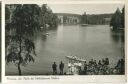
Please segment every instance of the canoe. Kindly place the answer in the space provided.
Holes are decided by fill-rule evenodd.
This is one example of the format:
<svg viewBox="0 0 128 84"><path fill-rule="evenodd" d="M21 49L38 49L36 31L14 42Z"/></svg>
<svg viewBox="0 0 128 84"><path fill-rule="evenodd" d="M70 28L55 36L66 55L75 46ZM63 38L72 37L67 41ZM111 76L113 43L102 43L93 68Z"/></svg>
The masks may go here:
<svg viewBox="0 0 128 84"><path fill-rule="evenodd" d="M81 24L81 26L88 26L88 24Z"/></svg>
<svg viewBox="0 0 128 84"><path fill-rule="evenodd" d="M66 56L66 58L69 58L67 59L78 61L85 62L86 60L78 58L77 56Z"/></svg>

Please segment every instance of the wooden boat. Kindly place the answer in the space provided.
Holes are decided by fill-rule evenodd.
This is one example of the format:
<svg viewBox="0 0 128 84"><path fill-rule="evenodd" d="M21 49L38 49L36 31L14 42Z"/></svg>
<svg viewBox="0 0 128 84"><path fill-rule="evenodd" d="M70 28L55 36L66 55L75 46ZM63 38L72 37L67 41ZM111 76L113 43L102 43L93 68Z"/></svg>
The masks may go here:
<svg viewBox="0 0 128 84"><path fill-rule="evenodd" d="M46 33L46 36L50 35L48 34L50 33Z"/></svg>
<svg viewBox="0 0 128 84"><path fill-rule="evenodd" d="M81 26L88 26L88 24L81 24Z"/></svg>
<svg viewBox="0 0 128 84"><path fill-rule="evenodd" d="M49 33L43 33L45 34L41 34L44 36L49 36Z"/></svg>
<svg viewBox="0 0 128 84"><path fill-rule="evenodd" d="M66 58L70 59L68 60L73 60L78 61L85 62L86 60L78 58L77 56L66 56Z"/></svg>

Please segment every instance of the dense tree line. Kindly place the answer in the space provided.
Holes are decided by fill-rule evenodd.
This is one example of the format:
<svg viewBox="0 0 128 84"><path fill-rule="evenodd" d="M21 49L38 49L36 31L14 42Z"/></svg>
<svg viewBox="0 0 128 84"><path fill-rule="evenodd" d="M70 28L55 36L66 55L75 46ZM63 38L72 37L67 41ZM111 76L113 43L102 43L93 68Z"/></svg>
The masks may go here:
<svg viewBox="0 0 128 84"><path fill-rule="evenodd" d="M125 12L124 8L122 9L122 13L119 9L119 7L113 15L111 19L110 26L114 27L113 28L113 30L117 30L122 28L123 30L125 22L124 20L126 18L124 17L125 15L124 16Z"/></svg>
<svg viewBox="0 0 128 84"><path fill-rule="evenodd" d="M81 15L81 23L84 24L88 24L88 19L85 11L83 15Z"/></svg>
<svg viewBox="0 0 128 84"><path fill-rule="evenodd" d="M112 26L114 30L121 28L124 28L124 24L125 22L124 21L125 17L124 13L125 15L125 8L122 9L122 13L119 9L119 7L114 14L95 14L89 15L85 13L82 15L81 16L81 23L84 24L91 24L95 25L102 24L100 25L104 24L102 25L106 24L110 24L110 26Z"/></svg>
<svg viewBox="0 0 128 84"><path fill-rule="evenodd" d="M40 19L40 26L44 28L44 29L48 26L50 28L56 28L58 25L58 20L57 15L53 13L51 9L46 5L48 4L43 4L40 8L38 5L40 12L40 17L39 15ZM5 14L6 17L5 18L6 21L10 19L11 11L6 5L5 9L6 13L5 12L6 16ZM17 6L16 4L15 6Z"/></svg>
<svg viewBox="0 0 128 84"><path fill-rule="evenodd" d="M109 20L111 18L112 14L98 14L96 15L88 15L88 24L102 24L100 25L104 24L102 25L106 24L109 24L110 21ZM106 20L107 18L108 20Z"/></svg>
<svg viewBox="0 0 128 84"><path fill-rule="evenodd" d="M121 17L121 23L123 29L125 26L125 8L123 6Z"/></svg>
<svg viewBox="0 0 128 84"><path fill-rule="evenodd" d="M49 28L56 28L58 24L57 14L56 16L52 11L47 5L48 4L43 4L41 8L41 14L40 18L41 16L40 21L41 19L40 23L41 21L41 25L43 28L47 28L45 27L49 26Z"/></svg>
<svg viewBox="0 0 128 84"><path fill-rule="evenodd" d="M63 16L63 23L65 24L68 19L68 17L67 16Z"/></svg>
<svg viewBox="0 0 128 84"><path fill-rule="evenodd" d="M81 17L81 23L84 24L88 24L97 25L101 24L99 25L109 24L110 21L108 20L111 18L112 14L90 14L92 15L87 14L83 14Z"/></svg>
<svg viewBox="0 0 128 84"><path fill-rule="evenodd" d="M10 11L8 7L6 5L5 10L5 19L6 21L10 19Z"/></svg>

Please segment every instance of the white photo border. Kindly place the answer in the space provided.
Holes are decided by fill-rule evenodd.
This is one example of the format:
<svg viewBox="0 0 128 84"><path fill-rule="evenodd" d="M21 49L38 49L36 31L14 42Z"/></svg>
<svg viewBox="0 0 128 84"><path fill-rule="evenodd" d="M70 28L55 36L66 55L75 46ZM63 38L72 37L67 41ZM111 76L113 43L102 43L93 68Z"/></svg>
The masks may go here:
<svg viewBox="0 0 128 84"><path fill-rule="evenodd" d="M117 83L115 84L120 83L126 83L127 79L126 80L127 74L126 76L127 72L127 61L128 63L127 56L127 33L128 29L127 28L128 26L127 21L128 23L127 18L128 10L127 12L128 5L126 4L126 0L120 1L100 1L102 0L98 1L65 1L61 2L63 1L58 2L54 1L55 2L51 1L28 1L20 0L22 1L16 0L6 0L2 2L2 46L1 51L2 49L2 56L1 54L2 60L2 83L17 84L17 83L21 84L26 83L26 84L28 83L35 84L39 83L37 84L46 84L44 83L51 84L62 84L67 83L71 84L84 83ZM78 76L52 76L54 75L48 76L5 76L5 5L8 4L40 4L38 3L46 4L44 3L49 4L120 4L118 3L126 5L125 6L125 75L94 75ZM39 78L37 77L42 78L42 79L42 80L26 80L23 78ZM52 77L55 77L59 79L52 79ZM18 80L7 80L10 79L15 79L15 78ZM49 78L51 79L46 80L45 78ZM44 79L43 81L43 79L43 77Z"/></svg>

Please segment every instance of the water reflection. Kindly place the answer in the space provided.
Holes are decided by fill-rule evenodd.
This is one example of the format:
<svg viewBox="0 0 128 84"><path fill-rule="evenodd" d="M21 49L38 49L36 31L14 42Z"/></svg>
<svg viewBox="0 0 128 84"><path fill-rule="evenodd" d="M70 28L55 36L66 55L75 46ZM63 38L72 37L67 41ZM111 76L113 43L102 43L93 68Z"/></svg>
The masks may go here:
<svg viewBox="0 0 128 84"><path fill-rule="evenodd" d="M124 31L112 31L111 29L110 33L112 38L115 43L120 43L118 42L124 43L124 37L125 39L124 35Z"/></svg>

